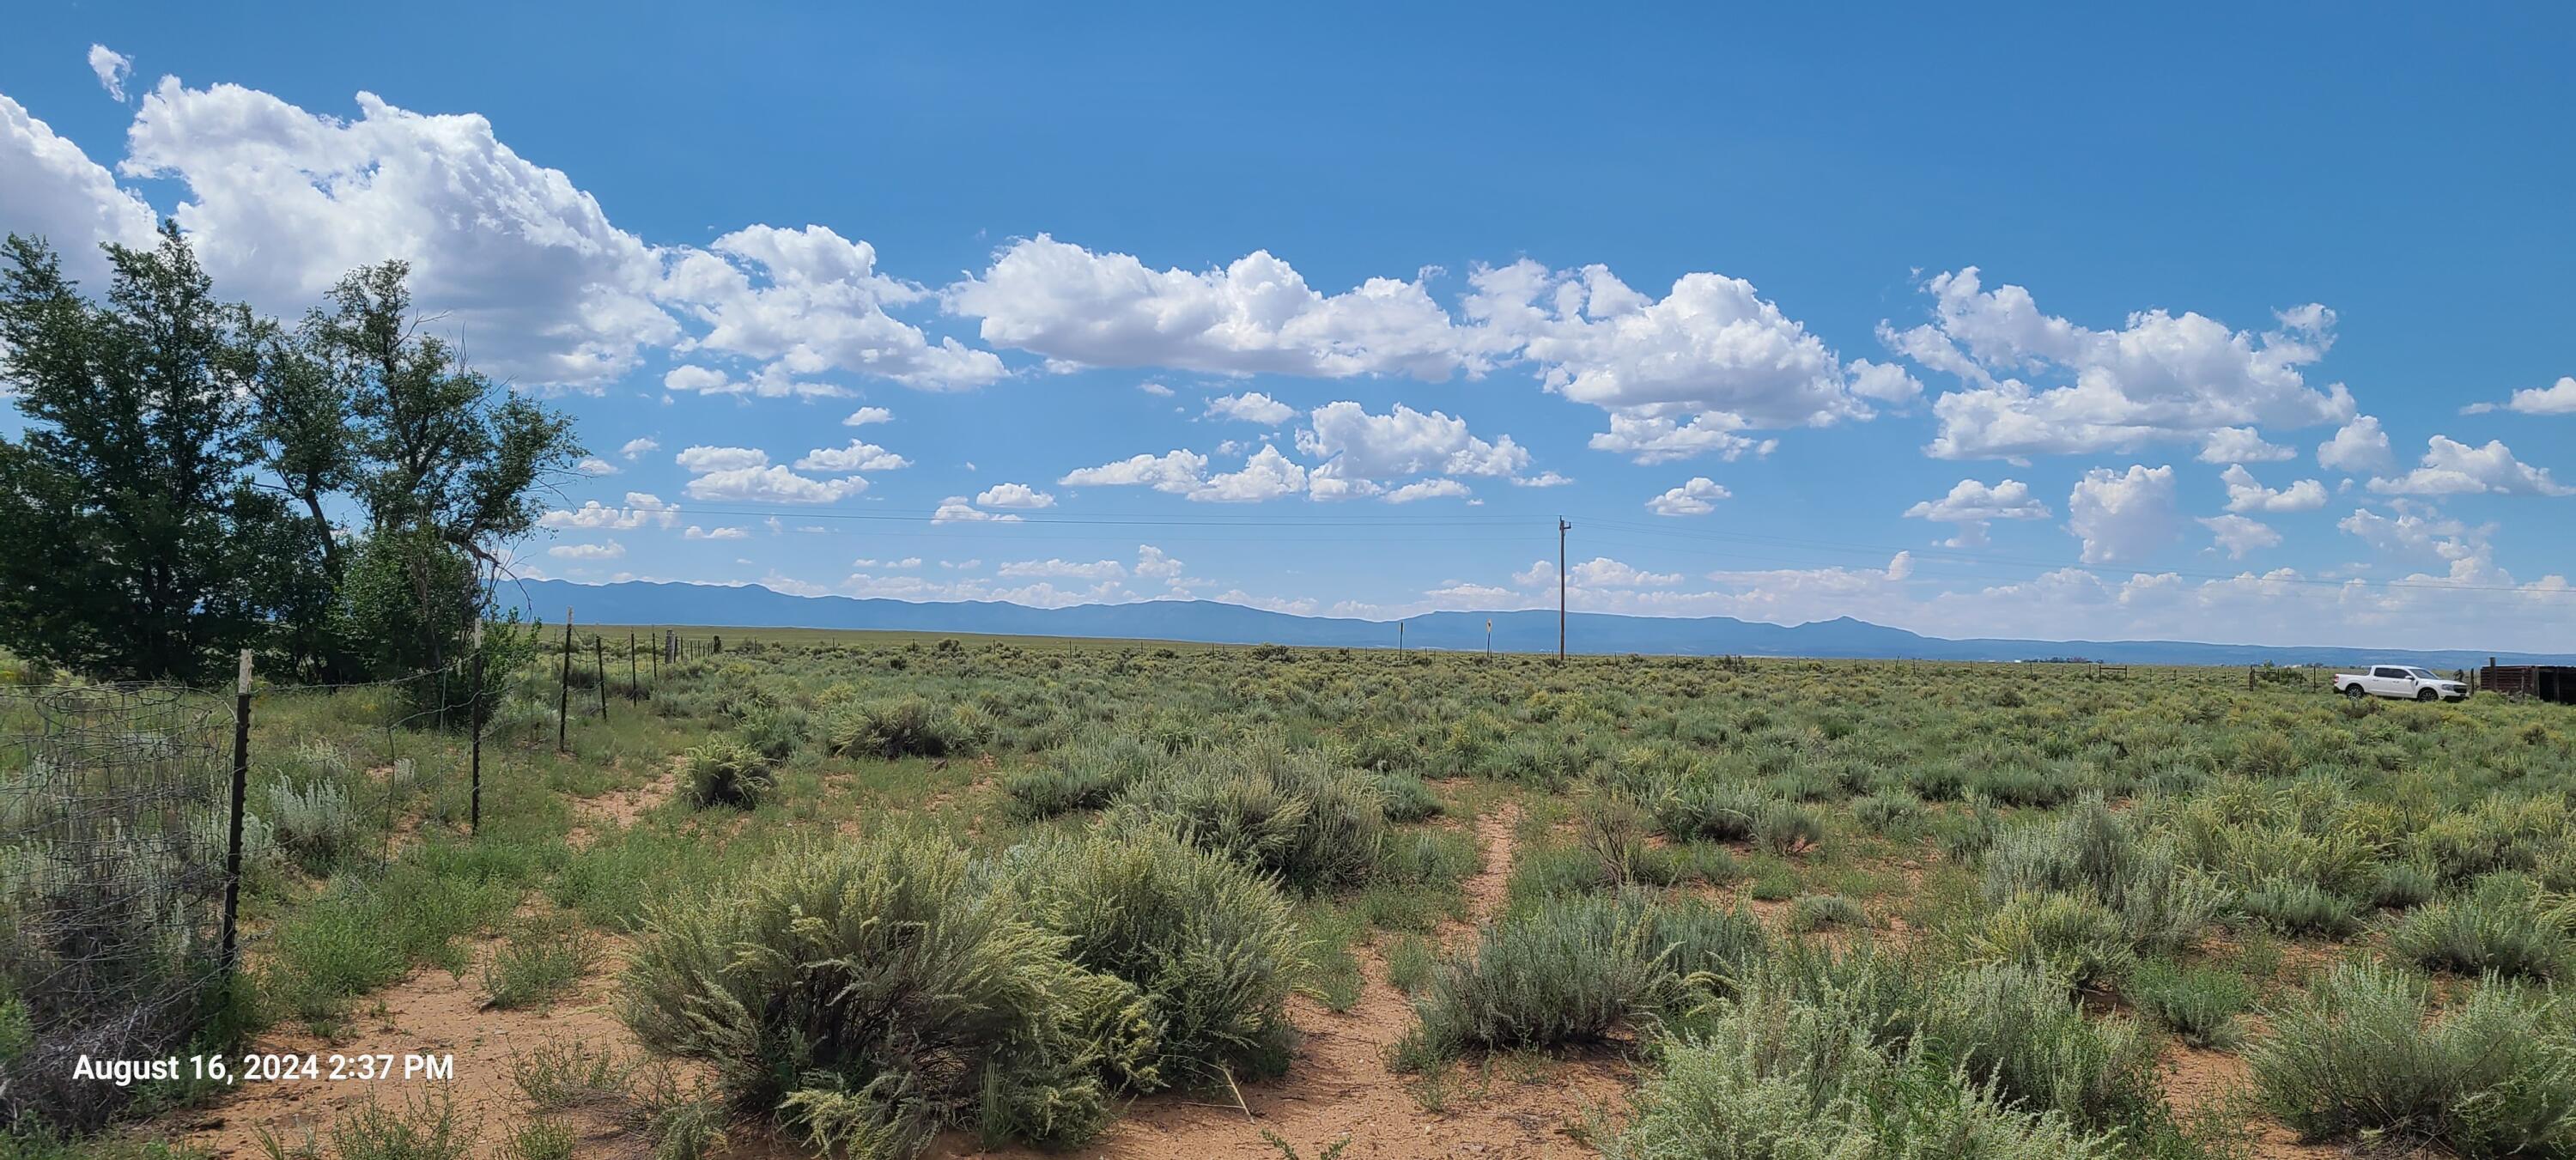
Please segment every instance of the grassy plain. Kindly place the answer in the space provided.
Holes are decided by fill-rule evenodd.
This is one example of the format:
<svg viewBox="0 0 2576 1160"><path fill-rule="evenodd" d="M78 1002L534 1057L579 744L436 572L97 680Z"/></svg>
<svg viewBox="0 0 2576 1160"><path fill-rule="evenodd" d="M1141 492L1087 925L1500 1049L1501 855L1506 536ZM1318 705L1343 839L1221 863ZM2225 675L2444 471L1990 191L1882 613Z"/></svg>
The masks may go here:
<svg viewBox="0 0 2576 1160"><path fill-rule="evenodd" d="M2324 1156L2363 1146L2488 1156L2576 1154L2576 1009L2557 999L2576 963L2575 719L2560 705L2345 702L2312 684L2213 670L1635 657L1554 658L752 629L695 629L728 645L631 690L614 662L605 716L585 679L559 754L552 666L521 672L487 732L482 832L467 835L461 737L386 728L364 696L267 695L255 715L253 957L240 1007L262 1050L456 1050L454 1084L294 1085L159 1093L175 1110L71 1151L351 1156L772 1155L825 1147L867 1157L1072 1148L1126 1156L1438 1155L1479 1142L1506 1156Z"/></svg>

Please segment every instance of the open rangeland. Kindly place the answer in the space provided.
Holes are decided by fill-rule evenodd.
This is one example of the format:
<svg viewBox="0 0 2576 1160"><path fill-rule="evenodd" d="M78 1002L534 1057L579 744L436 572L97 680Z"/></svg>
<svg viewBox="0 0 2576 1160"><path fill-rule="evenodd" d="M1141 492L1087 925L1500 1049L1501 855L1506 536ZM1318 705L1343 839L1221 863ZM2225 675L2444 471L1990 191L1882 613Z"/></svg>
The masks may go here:
<svg viewBox="0 0 2576 1160"><path fill-rule="evenodd" d="M2576 758L2563 705L2345 701L2308 676L2253 682L2241 671L1692 658L1500 656L729 630L723 653L628 665L623 627L578 642L567 695L559 656L523 664L485 729L480 832L467 833L466 727L392 718L384 690L264 692L253 710L243 970L210 1041L239 1056L452 1056L453 1077L148 1084L104 1136L10 1144L24 1156L695 1156L1610 1157L2565 1156L2576 1152L2576 1008L2555 999L2576 961ZM0 1059L45 1035L16 998L0 1009Z"/></svg>

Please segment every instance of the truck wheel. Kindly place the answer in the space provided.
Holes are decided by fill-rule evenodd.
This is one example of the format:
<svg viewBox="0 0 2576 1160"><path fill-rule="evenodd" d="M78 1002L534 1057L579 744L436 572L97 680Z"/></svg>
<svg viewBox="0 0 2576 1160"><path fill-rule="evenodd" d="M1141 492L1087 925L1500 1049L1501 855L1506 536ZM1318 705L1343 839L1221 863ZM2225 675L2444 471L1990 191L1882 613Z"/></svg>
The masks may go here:
<svg viewBox="0 0 2576 1160"><path fill-rule="evenodd" d="M2342 691L2347 697L2357 701L2362 699L2366 694L2364 689L2357 683L2346 686Z"/></svg>
<svg viewBox="0 0 2576 1160"><path fill-rule="evenodd" d="M2439 699L2439 692L2429 688L2420 691L2416 699L2422 702L2433 702Z"/></svg>

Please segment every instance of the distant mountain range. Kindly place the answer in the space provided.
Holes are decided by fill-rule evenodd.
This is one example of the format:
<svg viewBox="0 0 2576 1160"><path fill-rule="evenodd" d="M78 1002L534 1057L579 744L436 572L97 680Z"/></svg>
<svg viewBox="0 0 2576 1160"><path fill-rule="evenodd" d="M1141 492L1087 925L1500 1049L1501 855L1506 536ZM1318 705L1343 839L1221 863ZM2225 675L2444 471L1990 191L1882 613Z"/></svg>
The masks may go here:
<svg viewBox="0 0 2576 1160"><path fill-rule="evenodd" d="M1042 608L999 602L929 602L787 595L764 587L642 582L595 585L541 579L507 584L499 591L503 603L557 623L568 606L582 623L873 630L1154 640L1206 643L1393 648L1398 644L1397 622L1295 615L1203 600L1171 600ZM2252 645L2151 640L2073 641L1937 638L1848 618L1785 626L1720 617L1674 618L1574 612L1567 621L1568 648L1585 654L1649 654L2002 661L2066 657L2127 664L2197 665L2402 663L2441 669L2473 668L2495 656L2503 663L2576 663L2570 656L2472 651ZM1402 643L1409 648L1483 650L1489 617L1495 650L1550 653L1557 645L1557 614L1549 610L1432 613L1403 620Z"/></svg>

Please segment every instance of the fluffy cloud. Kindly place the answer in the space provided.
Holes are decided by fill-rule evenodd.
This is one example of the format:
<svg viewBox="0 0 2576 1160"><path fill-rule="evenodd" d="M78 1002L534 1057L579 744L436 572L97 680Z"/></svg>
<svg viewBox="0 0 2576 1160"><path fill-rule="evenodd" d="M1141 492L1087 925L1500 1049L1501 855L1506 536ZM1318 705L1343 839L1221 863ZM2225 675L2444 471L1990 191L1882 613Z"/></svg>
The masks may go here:
<svg viewBox="0 0 2576 1160"><path fill-rule="evenodd" d="M1597 557L1591 560L1572 564L1565 569L1565 580L1570 588L1632 588L1669 586L1682 582L1685 577L1679 573L1660 573L1650 572L1608 557ZM1551 560L1539 560L1512 576L1513 583L1525 588L1554 588L1559 580L1558 562Z"/></svg>
<svg viewBox="0 0 2576 1160"><path fill-rule="evenodd" d="M2576 377L2562 377L2549 387L2518 390L2503 404L2481 402L2462 408L2463 414L2479 414L2501 409L2532 415L2563 415L2576 414Z"/></svg>
<svg viewBox="0 0 2576 1160"><path fill-rule="evenodd" d="M2396 464L2389 440L2376 416L2360 415L2337 430L2334 436L2316 448L2316 457L2321 468L2361 474L2387 470Z"/></svg>
<svg viewBox="0 0 2576 1160"><path fill-rule="evenodd" d="M678 509L649 493L627 492L624 507L607 507L596 501L586 501L577 509L554 509L541 514L538 521L540 527L557 530L626 530L653 523L666 528L675 524Z"/></svg>
<svg viewBox="0 0 2576 1160"><path fill-rule="evenodd" d="M1205 417L1237 420L1270 426L1280 425L1296 415L1294 409L1261 392L1247 392L1239 394L1216 397L1207 402Z"/></svg>
<svg viewBox="0 0 2576 1160"><path fill-rule="evenodd" d="M2159 441L2207 444L2253 437L2218 434L2229 427L2303 427L2351 420L2353 403L2339 383L2323 391L2308 386L2298 369L2319 360L2332 342L2333 313L2317 305L2282 311L2276 329L2256 335L2196 314L2153 310L2132 314L2120 330L2096 330L2041 312L2027 289L2009 284L1986 292L1975 266L1934 276L1924 284L1934 301L1934 321L1902 331L1882 325L1882 338L1924 367L1958 376L1965 385L1933 402L1940 429L1927 451L1940 458L2019 457L2133 449ZM2056 372L2064 385L2037 387L2009 374L2036 370Z"/></svg>
<svg viewBox="0 0 2576 1160"><path fill-rule="evenodd" d="M2428 440L2428 449L2418 468L2396 478L2376 477L2368 482L2371 491L2386 494L2430 496L2483 493L2555 496L2576 494L2576 488L2557 483L2546 470L2520 462L2499 439L2476 448L2437 434Z"/></svg>
<svg viewBox="0 0 2576 1160"><path fill-rule="evenodd" d="M749 535L748 531L740 527L718 527L711 529L706 529L696 525L690 525L684 531L683 538L690 540L734 540L747 539Z"/></svg>
<svg viewBox="0 0 2576 1160"><path fill-rule="evenodd" d="M766 453L758 449L722 446L692 445L674 456L677 465L692 473L703 473L724 470L734 470L766 466L769 461Z"/></svg>
<svg viewBox="0 0 2576 1160"><path fill-rule="evenodd" d="M2081 560L2088 564L2128 562L2149 554L2172 540L2176 534L2175 473L2169 465L2150 470L2135 464L2124 473L2098 467L2090 470L2074 487L2068 500L2069 516L2067 530L2082 542Z"/></svg>
<svg viewBox="0 0 2576 1160"><path fill-rule="evenodd" d="M634 368L642 348L675 342L681 329L653 300L664 274L660 257L639 239L613 226L595 199L561 172L528 162L497 140L490 122L477 115L422 115L397 108L370 93L358 93L355 121L311 113L271 95L231 84L193 90L166 78L143 101L131 128L123 171L137 177L171 177L186 183L190 197L173 212L218 283L274 312L298 314L350 268L395 257L410 262L418 304L471 350L477 362L509 378L538 383L596 385Z"/></svg>
<svg viewBox="0 0 2576 1160"><path fill-rule="evenodd" d="M2489 528L2472 528L2463 522L2400 499L2397 513L2390 517L2359 507L2336 526L2384 553L2455 561L2483 558L2489 554Z"/></svg>
<svg viewBox="0 0 2576 1160"><path fill-rule="evenodd" d="M855 427L891 422L893 418L891 411L883 407L865 406L857 409L843 420L843 425Z"/></svg>
<svg viewBox="0 0 2576 1160"><path fill-rule="evenodd" d="M995 567L996 576L1017 578L1042 577L1088 579L1093 580L1123 578L1127 575L1127 568L1120 562L1106 559L1087 563L1052 558L1042 561L1005 562Z"/></svg>
<svg viewBox="0 0 2576 1160"><path fill-rule="evenodd" d="M1327 296L1313 289L1290 264L1259 250L1215 271L1154 270L1130 254L1098 253L1042 235L1004 246L987 270L948 289L948 308L978 320L983 341L1087 366L1152 366L1230 374L1273 373L1321 377L1390 374L1437 381L1459 372L1480 373L1489 364L1419 282L1374 277L1352 291Z"/></svg>
<svg viewBox="0 0 2576 1160"><path fill-rule="evenodd" d="M672 261L664 296L685 315L706 328L682 346L763 360L771 371L788 376L814 375L828 370L873 375L925 390L968 388L996 381L1007 372L996 355L946 339L934 343L919 329L892 317L884 308L921 300L928 292L877 272L874 247L815 224L794 230L758 224L719 237L705 250L684 251Z"/></svg>
<svg viewBox="0 0 2576 1160"><path fill-rule="evenodd" d="M838 384L801 378L783 363L774 363L758 369L746 377L738 377L722 369L694 364L675 367L664 375L663 384L667 391L717 395L768 398L828 398L849 395L849 389Z"/></svg>
<svg viewBox="0 0 2576 1160"><path fill-rule="evenodd" d="M640 437L624 443L619 450L620 457L632 462L645 454L659 450L661 446L656 439L648 437Z"/></svg>
<svg viewBox="0 0 2576 1160"><path fill-rule="evenodd" d="M2210 464L2285 461L2297 457L2296 449L2266 442L2255 429L2248 427L2225 427L2209 433L2197 458L2201 462Z"/></svg>
<svg viewBox="0 0 2576 1160"><path fill-rule="evenodd" d="M127 100L125 83L132 73L132 59L101 44L94 43L88 48L87 61L101 87L115 100L121 102Z"/></svg>
<svg viewBox="0 0 2576 1160"><path fill-rule="evenodd" d="M862 471L896 470L909 466L911 461L880 446L853 439L847 446L840 448L817 448L795 462L795 467L801 470L840 474Z"/></svg>
<svg viewBox="0 0 2576 1160"><path fill-rule="evenodd" d="M0 232L45 238L61 255L65 274L93 287L106 279L108 267L98 245L103 241L144 248L153 245L156 215L142 199L118 186L109 171L91 161L82 150L6 95L0 95Z"/></svg>
<svg viewBox="0 0 2576 1160"><path fill-rule="evenodd" d="M747 467L712 471L693 478L683 490L687 496L698 500L787 504L827 504L864 492L869 486L865 479L854 476L824 481L798 475L785 466Z"/></svg>
<svg viewBox="0 0 2576 1160"><path fill-rule="evenodd" d="M1015 523L1024 522L1023 517L1015 514L982 511L976 508L962 495L944 498L934 512L931 522L935 524L973 522ZM969 563L958 567L972 567Z"/></svg>
<svg viewBox="0 0 2576 1160"><path fill-rule="evenodd" d="M1588 444L1592 449L1627 455L1637 463L1650 465L1711 453L1731 463L1745 455L1765 456L1778 448L1777 438L1756 438L1738 433L1745 423L1741 417L1721 413L1701 414L1684 423L1671 418L1614 413L1609 418L1609 431L1593 434Z"/></svg>
<svg viewBox="0 0 2576 1160"><path fill-rule="evenodd" d="M548 550L549 555L557 558L576 561L603 561L623 558L625 550L621 543L612 540L602 543L588 543L551 546Z"/></svg>
<svg viewBox="0 0 2576 1160"><path fill-rule="evenodd" d="M1418 412L1398 402L1388 414L1373 415L1357 402L1337 401L1316 409L1310 417L1310 426L1296 435L1299 452L1323 462L1314 475L1365 494L1374 493L1376 485L1416 474L1508 476L1527 468L1530 456L1506 434L1491 442L1472 436L1465 421L1439 412Z"/></svg>
<svg viewBox="0 0 2576 1160"><path fill-rule="evenodd" d="M1188 499L1209 502L1258 502L1300 493L1307 489L1308 472L1266 443L1262 450L1250 456L1240 470L1210 476L1186 493Z"/></svg>
<svg viewBox="0 0 2576 1160"><path fill-rule="evenodd" d="M1394 488L1383 495L1383 501L1392 504L1400 504L1435 498L1462 498L1472 495L1471 489L1456 480L1444 478L1422 480Z"/></svg>
<svg viewBox="0 0 2576 1160"><path fill-rule="evenodd" d="M2282 534L2269 526L2245 516L2230 514L2201 518L2197 521L2212 532L2216 545L2225 550L2231 559L2241 559L2251 551L2276 546L2282 542Z"/></svg>
<svg viewBox="0 0 2576 1160"><path fill-rule="evenodd" d="M1744 280L1706 272L1685 273L1658 299L1632 289L1600 264L1558 273L1525 259L1510 265L1476 270L1464 313L1498 339L1486 348L1512 350L1540 367L1546 389L1609 411L1615 426L1602 449L1654 453L1665 459L1711 450L1739 454L1752 444L1737 430L1817 425L1873 416L1876 403L1902 403L1919 394L1920 385L1899 368L1858 361L1848 364Z"/></svg>
<svg viewBox="0 0 2576 1160"><path fill-rule="evenodd" d="M1156 579L1178 584L1183 571L1183 562L1170 557L1159 547L1152 545L1139 545L1137 562L1133 569L1134 575L1141 579Z"/></svg>
<svg viewBox="0 0 2576 1160"><path fill-rule="evenodd" d="M1057 481L1064 486L1148 486L1167 493L1185 494L1199 486L1209 457L1183 449L1177 449L1160 456L1139 454L1124 460L1069 472Z"/></svg>
<svg viewBox="0 0 2576 1160"><path fill-rule="evenodd" d="M1693 477L1684 483L1646 501L1645 507L1656 515L1670 517L1703 515L1713 510L1715 502L1730 498L1732 492L1707 477Z"/></svg>
<svg viewBox="0 0 2576 1160"><path fill-rule="evenodd" d="M1069 472L1058 481L1064 486L1141 486L1203 502L1256 502L1304 492L1308 489L1308 471L1266 443L1261 450L1248 457L1243 467L1233 472L1208 474L1209 457L1185 450L1175 450L1160 456L1140 454L1125 460Z"/></svg>
<svg viewBox="0 0 2576 1160"><path fill-rule="evenodd" d="M620 470L617 466L597 457L586 457L574 465L574 470L585 475L596 477L618 474Z"/></svg>
<svg viewBox="0 0 2576 1160"><path fill-rule="evenodd" d="M1974 479L1962 479L1942 498L1918 502L1902 513L1904 517L1957 524L1957 531L1940 546L1956 548L1975 548L1987 543L1990 523L1995 520L2030 520L2050 518L2053 514L2047 505L2031 494L2028 484L2009 478L1991 486Z"/></svg>
<svg viewBox="0 0 2576 1160"><path fill-rule="evenodd" d="M977 495L974 502L984 507L1011 509L1040 509L1053 506L1056 500L1052 495L1035 489L1023 483L1005 482L985 490Z"/></svg>
<svg viewBox="0 0 2576 1160"><path fill-rule="evenodd" d="M2229 512L2290 513L2316 510L2324 506L2329 497L2320 480L2298 480L2287 488L2276 490L2263 487L2243 465L2232 465L2221 475L2228 497L2226 508Z"/></svg>

